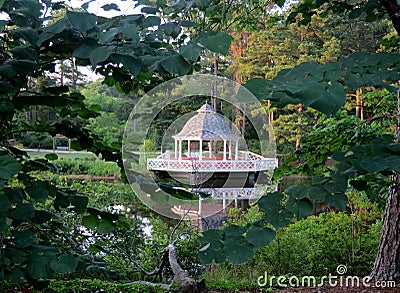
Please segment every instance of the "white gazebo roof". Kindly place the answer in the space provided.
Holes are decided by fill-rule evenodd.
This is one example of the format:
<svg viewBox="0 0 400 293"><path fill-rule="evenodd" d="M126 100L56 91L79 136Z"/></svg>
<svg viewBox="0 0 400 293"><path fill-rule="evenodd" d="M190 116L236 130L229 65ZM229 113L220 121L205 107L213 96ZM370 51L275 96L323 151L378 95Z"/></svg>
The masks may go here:
<svg viewBox="0 0 400 293"><path fill-rule="evenodd" d="M222 115L218 114L212 106L206 103L201 108L197 110L197 114L188 120L182 129L179 133L172 137L179 140L227 140L235 141L240 139L240 136L234 133L229 126L226 120Z"/></svg>

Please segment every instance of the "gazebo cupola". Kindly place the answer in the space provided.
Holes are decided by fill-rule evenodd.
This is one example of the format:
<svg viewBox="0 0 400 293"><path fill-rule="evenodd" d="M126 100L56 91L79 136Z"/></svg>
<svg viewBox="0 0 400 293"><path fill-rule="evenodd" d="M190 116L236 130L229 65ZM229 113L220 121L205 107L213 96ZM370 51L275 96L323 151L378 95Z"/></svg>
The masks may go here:
<svg viewBox="0 0 400 293"><path fill-rule="evenodd" d="M233 132L228 124L222 115L218 114L212 106L206 103L198 110L196 115L189 119L180 132L173 136L175 148L175 159L181 160L186 158L191 159L205 160L206 159L215 159L218 154L217 146L221 147L221 141L223 146L222 156L216 159L225 160L238 160L239 152L239 141L241 137Z"/></svg>

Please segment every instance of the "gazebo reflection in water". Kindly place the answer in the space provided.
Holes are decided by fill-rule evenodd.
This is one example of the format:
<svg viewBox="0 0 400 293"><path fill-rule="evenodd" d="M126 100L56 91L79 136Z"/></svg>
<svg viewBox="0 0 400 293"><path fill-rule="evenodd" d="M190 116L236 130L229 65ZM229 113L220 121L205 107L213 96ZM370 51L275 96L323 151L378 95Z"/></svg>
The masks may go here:
<svg viewBox="0 0 400 293"><path fill-rule="evenodd" d="M246 200L246 202L256 201L264 191L258 187L258 184L268 184L268 178L264 173L277 167L278 163L277 158L266 158L261 155L240 148L240 140L244 141L243 137L233 131L224 117L216 112L212 106L207 103L197 110L197 114L190 118L178 133L172 136L174 151L167 150L156 158L147 158L147 169L153 172L159 179L172 179L190 186L193 192L208 194L214 199L212 203L203 201L200 195L198 207L176 206L172 209L175 214L184 215L192 220L201 221L196 225L203 229L212 228L220 223L225 215L225 210L229 205L238 206L238 201ZM218 219L215 224L204 222L212 216Z"/></svg>

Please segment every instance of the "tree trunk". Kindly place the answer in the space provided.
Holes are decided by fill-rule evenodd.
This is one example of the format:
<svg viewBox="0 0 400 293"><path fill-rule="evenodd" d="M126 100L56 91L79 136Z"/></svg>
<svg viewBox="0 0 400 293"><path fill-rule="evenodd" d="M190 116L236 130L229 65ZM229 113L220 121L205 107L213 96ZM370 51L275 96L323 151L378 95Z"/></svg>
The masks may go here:
<svg viewBox="0 0 400 293"><path fill-rule="evenodd" d="M393 182L389 189L387 198L384 218L380 242L373 269L370 275L373 279L386 281L391 280L397 281L400 280L400 173L394 173L391 178L392 182ZM398 144L400 132L400 88L399 86L397 98L398 98L397 105L397 122L395 132L395 142Z"/></svg>
<svg viewBox="0 0 400 293"><path fill-rule="evenodd" d="M174 274L173 283L177 284L181 284L179 288L173 292L188 293L198 293L206 291L205 281L203 279L199 282L194 281L189 275L187 271L183 270L179 264L177 258L175 246L173 244L169 244L166 249L168 251L168 255L170 266Z"/></svg>
<svg viewBox="0 0 400 293"><path fill-rule="evenodd" d="M399 36L400 34L400 3L396 0L379 0L380 2L384 7L388 13L394 27Z"/></svg>

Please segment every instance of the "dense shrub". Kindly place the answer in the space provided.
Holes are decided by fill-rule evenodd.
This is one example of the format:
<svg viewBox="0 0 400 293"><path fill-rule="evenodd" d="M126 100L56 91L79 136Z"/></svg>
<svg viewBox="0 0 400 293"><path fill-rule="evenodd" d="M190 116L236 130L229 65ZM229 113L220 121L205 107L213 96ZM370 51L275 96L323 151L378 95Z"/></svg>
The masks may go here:
<svg viewBox="0 0 400 293"><path fill-rule="evenodd" d="M51 135L47 133L41 132L27 132L23 134L22 134L20 142L25 147L31 148L52 149L53 145L53 139ZM63 145L63 141L61 139L57 140L57 145Z"/></svg>
<svg viewBox="0 0 400 293"><path fill-rule="evenodd" d="M62 174L81 174L99 176L114 176L118 174L120 170L118 166L115 162L111 162L105 161L99 159L91 158L60 158L59 160L55 161L56 165L61 169L59 169Z"/></svg>
<svg viewBox="0 0 400 293"><path fill-rule="evenodd" d="M278 234L275 240L267 247L258 251L256 255L255 262L264 264L264 268L268 273L273 275L292 274L298 276L310 275L317 276L327 275L330 273L335 274L337 266L341 264L347 266L349 274L363 276L368 275L372 267L379 241L381 226L381 221L372 224L359 217L340 212L341 213L327 213L317 216L313 216L297 222L289 226Z"/></svg>

